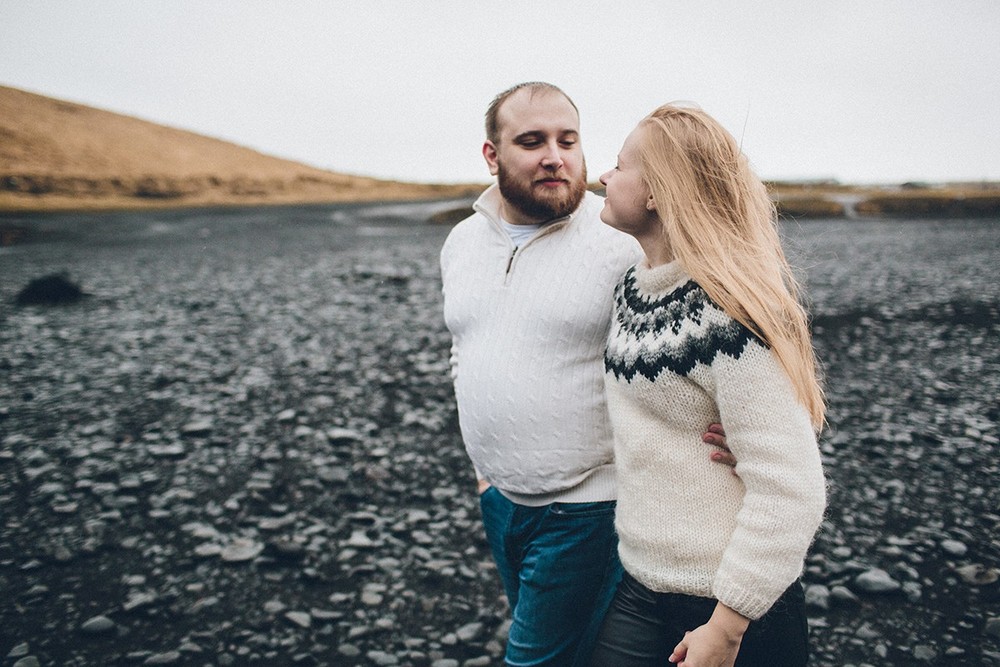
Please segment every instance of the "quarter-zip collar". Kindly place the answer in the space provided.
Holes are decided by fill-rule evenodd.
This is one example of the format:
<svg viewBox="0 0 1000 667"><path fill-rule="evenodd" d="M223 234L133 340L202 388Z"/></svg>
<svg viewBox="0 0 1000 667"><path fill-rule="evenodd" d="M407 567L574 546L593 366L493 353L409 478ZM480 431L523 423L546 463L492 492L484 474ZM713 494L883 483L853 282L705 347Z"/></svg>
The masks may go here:
<svg viewBox="0 0 1000 667"><path fill-rule="evenodd" d="M487 190L483 192L473 205L474 210L483 215L489 222L497 234L502 237L508 248L504 278L504 285L509 284L516 265L516 261L523 250L543 237L553 233L568 226L578 215L586 200L586 195L573 213L546 223L531 237L520 246L516 246L508 233L503 227L500 214L501 196L498 184L493 184Z"/></svg>
<svg viewBox="0 0 1000 667"><path fill-rule="evenodd" d="M509 236L503 228L501 222L500 208L502 195L497 184L493 184L487 190L483 192L473 205L474 210L478 212L488 219L493 227L506 238L511 250L511 264L517 251L526 247L540 238L566 226L576 218L585 201L585 197L573 213L546 223L541 228L538 232L519 247L515 247Z"/></svg>

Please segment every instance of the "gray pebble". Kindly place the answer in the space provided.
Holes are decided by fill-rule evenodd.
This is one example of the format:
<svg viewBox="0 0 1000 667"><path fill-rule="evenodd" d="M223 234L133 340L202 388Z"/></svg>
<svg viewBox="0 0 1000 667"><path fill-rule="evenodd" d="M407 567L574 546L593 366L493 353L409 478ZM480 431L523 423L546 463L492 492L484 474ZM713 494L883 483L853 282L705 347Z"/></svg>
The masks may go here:
<svg viewBox="0 0 1000 667"><path fill-rule="evenodd" d="M483 633L484 627L483 623L479 622L474 622L465 625L458 629L455 633L459 641L467 643L474 641Z"/></svg>
<svg viewBox="0 0 1000 667"><path fill-rule="evenodd" d="M859 600L858 598L848 587L841 585L835 585L830 590L830 595L831 599L838 603L858 604Z"/></svg>
<svg viewBox="0 0 1000 667"><path fill-rule="evenodd" d="M99 615L89 619L82 624L80 630L87 634L101 634L109 632L115 629L116 625L114 621L104 615Z"/></svg>
<svg viewBox="0 0 1000 667"><path fill-rule="evenodd" d="M392 654L379 650L373 650L366 653L366 657L376 665L384 667L386 666L399 665L399 658Z"/></svg>
<svg viewBox="0 0 1000 667"><path fill-rule="evenodd" d="M856 588L863 592L870 593L888 593L900 590L901 584L892 578L886 571L876 568L874 568L858 575L854 581Z"/></svg>
<svg viewBox="0 0 1000 667"><path fill-rule="evenodd" d="M466 660L462 663L462 667L490 667L493 663L492 657L484 655Z"/></svg>
<svg viewBox="0 0 1000 667"><path fill-rule="evenodd" d="M26 656L29 652L29 644L26 642L22 642L22 643L15 645L9 652L6 657L9 659L18 658Z"/></svg>
<svg viewBox="0 0 1000 667"><path fill-rule="evenodd" d="M285 614L285 618L299 627L304 628L309 628L312 624L312 618L310 614L306 612L290 611Z"/></svg>
<svg viewBox="0 0 1000 667"><path fill-rule="evenodd" d="M818 584L814 584L806 586L804 592L806 605L825 610L829 609L829 605L831 593L826 586Z"/></svg>
<svg viewBox="0 0 1000 667"><path fill-rule="evenodd" d="M948 554L957 557L961 557L966 555L968 551L968 547L962 542L955 540L947 539L940 542L941 549Z"/></svg>
<svg viewBox="0 0 1000 667"><path fill-rule="evenodd" d="M337 652L341 655L350 658L357 657L361 655L361 650L356 646L352 644L343 644L338 647Z"/></svg>

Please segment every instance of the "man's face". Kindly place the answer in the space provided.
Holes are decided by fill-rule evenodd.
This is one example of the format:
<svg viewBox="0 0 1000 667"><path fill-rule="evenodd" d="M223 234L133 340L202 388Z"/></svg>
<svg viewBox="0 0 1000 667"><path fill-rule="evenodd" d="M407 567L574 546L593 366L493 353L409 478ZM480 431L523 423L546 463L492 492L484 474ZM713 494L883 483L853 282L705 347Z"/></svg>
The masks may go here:
<svg viewBox="0 0 1000 667"><path fill-rule="evenodd" d="M512 224L527 224L543 222L570 214L577 208L586 190L586 169L579 133L579 117L571 103L562 95L554 91L522 89L516 92L501 105L498 115L500 136L496 144L490 141L484 143L483 152L492 173L498 177L498 185L505 201L504 216Z"/></svg>

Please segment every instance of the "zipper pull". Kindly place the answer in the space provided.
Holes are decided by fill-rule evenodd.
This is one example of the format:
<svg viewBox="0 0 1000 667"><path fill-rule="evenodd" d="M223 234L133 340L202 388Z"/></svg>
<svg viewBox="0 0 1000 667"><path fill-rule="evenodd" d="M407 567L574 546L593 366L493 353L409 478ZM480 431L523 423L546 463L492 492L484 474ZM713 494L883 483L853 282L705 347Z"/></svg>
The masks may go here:
<svg viewBox="0 0 1000 667"><path fill-rule="evenodd" d="M506 274L509 275L515 255L519 247L515 247L511 253L506 270Z"/></svg>

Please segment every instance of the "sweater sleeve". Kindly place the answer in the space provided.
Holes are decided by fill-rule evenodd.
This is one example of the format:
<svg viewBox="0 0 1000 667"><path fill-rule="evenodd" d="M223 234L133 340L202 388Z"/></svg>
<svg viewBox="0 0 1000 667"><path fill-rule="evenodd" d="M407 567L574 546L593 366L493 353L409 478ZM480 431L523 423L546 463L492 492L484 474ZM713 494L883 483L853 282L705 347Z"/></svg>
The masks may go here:
<svg viewBox="0 0 1000 667"><path fill-rule="evenodd" d="M447 276L449 268L453 234L449 234L439 254L439 266L442 283L442 296L447 297ZM457 378L458 362L458 347L453 335L449 355L449 362L450 376L453 382Z"/></svg>
<svg viewBox="0 0 1000 667"><path fill-rule="evenodd" d="M801 573L804 559L825 511L825 483L817 442L807 411L797 400L790 381L772 351L752 337L739 355L719 353L707 369L709 376L706 389L714 394L729 446L737 460L736 472L745 487L745 494L736 518L736 526L726 547L713 586L715 597L748 618L756 619L763 615Z"/></svg>

